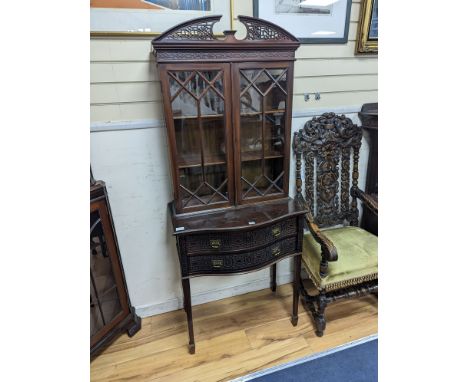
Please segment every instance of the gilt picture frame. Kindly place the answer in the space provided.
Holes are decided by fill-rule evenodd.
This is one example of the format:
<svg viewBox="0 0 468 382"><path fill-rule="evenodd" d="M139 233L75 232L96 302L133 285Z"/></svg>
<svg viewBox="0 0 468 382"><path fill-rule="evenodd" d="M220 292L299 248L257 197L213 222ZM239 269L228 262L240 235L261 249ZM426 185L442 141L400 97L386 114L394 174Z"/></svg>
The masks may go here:
<svg viewBox="0 0 468 382"><path fill-rule="evenodd" d="M357 55L362 54L378 54L378 0L362 0L357 33L356 50L355 52Z"/></svg>
<svg viewBox="0 0 468 382"><path fill-rule="evenodd" d="M344 44L348 42L348 38L351 8L352 0L253 0L253 16L275 23L290 32L304 44Z"/></svg>
<svg viewBox="0 0 468 382"><path fill-rule="evenodd" d="M232 0L90 0L90 28L92 37L111 36L119 37L128 36L156 36L178 24L194 18L221 14L225 16L214 27L216 34L222 34L223 30L232 29Z"/></svg>

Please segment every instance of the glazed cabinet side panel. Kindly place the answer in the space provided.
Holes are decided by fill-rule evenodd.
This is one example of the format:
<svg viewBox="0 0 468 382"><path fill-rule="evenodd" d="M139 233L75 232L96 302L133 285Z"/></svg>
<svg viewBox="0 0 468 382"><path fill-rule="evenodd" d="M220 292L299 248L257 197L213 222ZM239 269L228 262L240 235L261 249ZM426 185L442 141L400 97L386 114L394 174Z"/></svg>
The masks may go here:
<svg viewBox="0 0 468 382"><path fill-rule="evenodd" d="M179 64L159 64L170 156L175 206L177 213L182 213L224 207L234 204L234 172L232 154L231 107L231 90L230 65L225 63L183 63Z"/></svg>
<svg viewBox="0 0 468 382"><path fill-rule="evenodd" d="M292 113L293 61L283 62L253 62L232 64L232 71L233 127L235 146L234 160L235 164L236 204L246 204L286 197L289 191L289 165L291 122Z"/></svg>
<svg viewBox="0 0 468 382"><path fill-rule="evenodd" d="M127 316L130 314L130 310L127 297L127 293L123 271L110 216L108 210L105 198L91 203L90 208L92 226L91 227L91 285L91 305L96 307L97 317L95 321L100 321L100 328L92 333L91 340L91 346L95 345ZM91 315L91 320L93 324L93 315Z"/></svg>

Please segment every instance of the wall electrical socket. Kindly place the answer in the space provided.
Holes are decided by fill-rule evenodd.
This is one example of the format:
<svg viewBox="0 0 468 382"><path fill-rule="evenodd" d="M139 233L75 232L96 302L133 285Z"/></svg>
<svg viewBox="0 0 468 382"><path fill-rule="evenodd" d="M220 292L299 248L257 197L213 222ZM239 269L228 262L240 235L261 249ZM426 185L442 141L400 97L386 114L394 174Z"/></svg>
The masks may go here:
<svg viewBox="0 0 468 382"><path fill-rule="evenodd" d="M321 99L321 96L319 92L314 92L316 93L304 93L304 101L306 102L310 101L311 95L312 94L314 95L314 99L317 101Z"/></svg>

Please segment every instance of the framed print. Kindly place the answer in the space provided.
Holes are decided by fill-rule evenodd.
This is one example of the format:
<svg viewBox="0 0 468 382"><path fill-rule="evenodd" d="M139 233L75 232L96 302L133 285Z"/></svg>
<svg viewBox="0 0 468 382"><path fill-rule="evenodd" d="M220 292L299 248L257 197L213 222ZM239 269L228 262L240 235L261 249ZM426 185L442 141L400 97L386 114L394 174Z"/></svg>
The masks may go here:
<svg viewBox="0 0 468 382"><path fill-rule="evenodd" d="M90 19L91 35L97 36L102 35L156 35L178 24L194 18L220 14L225 15L215 26L215 33L220 33L224 30L231 29L232 22L231 18L230 5L231 0L90 0Z"/></svg>
<svg viewBox="0 0 468 382"><path fill-rule="evenodd" d="M351 4L352 0L253 0L254 10L254 16L263 19L270 21L284 28L295 36L302 43L313 43L317 44L338 43L347 43L348 37Z"/></svg>
<svg viewBox="0 0 468 382"><path fill-rule="evenodd" d="M358 27L356 47L356 54L371 54L369 53L378 54L378 0L362 0Z"/></svg>

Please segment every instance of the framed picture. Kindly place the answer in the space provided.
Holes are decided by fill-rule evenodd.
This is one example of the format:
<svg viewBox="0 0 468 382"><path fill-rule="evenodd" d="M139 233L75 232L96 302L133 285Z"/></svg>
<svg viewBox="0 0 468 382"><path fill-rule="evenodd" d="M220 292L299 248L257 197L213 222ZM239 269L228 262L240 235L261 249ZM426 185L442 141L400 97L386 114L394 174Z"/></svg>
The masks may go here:
<svg viewBox="0 0 468 382"><path fill-rule="evenodd" d="M348 37L351 4L352 0L253 0L254 10L254 16L270 21L284 28L294 35L302 43L326 44L329 43L347 43Z"/></svg>
<svg viewBox="0 0 468 382"><path fill-rule="evenodd" d="M362 0L360 13L356 47L356 54L367 54L371 53L378 54L378 0Z"/></svg>
<svg viewBox="0 0 468 382"><path fill-rule="evenodd" d="M220 33L224 30L231 29L232 22L231 17L231 0L90 0L90 19L91 35L97 36L104 35L157 35L178 24L191 19L205 16L221 14L225 16L215 26L215 33Z"/></svg>

